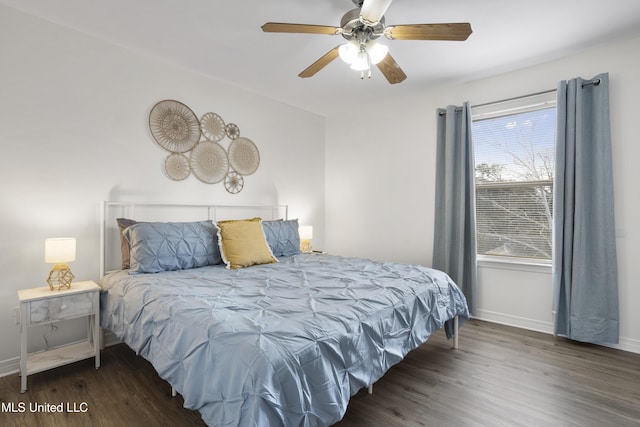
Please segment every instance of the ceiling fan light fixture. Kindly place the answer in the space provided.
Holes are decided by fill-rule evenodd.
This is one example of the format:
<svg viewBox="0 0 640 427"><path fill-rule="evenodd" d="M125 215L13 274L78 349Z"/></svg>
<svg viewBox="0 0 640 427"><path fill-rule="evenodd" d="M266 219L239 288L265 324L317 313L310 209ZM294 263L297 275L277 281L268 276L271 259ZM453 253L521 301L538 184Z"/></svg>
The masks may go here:
<svg viewBox="0 0 640 427"><path fill-rule="evenodd" d="M371 64L377 64L385 58L388 53L388 46L379 43L374 41L367 42L366 51L368 52Z"/></svg>
<svg viewBox="0 0 640 427"><path fill-rule="evenodd" d="M369 55L366 51L362 51L357 54L356 59L352 63L350 68L354 70L361 71L365 71L370 69L370 65L371 63Z"/></svg>
<svg viewBox="0 0 640 427"><path fill-rule="evenodd" d="M352 64L356 59L360 51L360 49L358 41L354 39L344 44L339 47L339 55L342 60L348 64Z"/></svg>

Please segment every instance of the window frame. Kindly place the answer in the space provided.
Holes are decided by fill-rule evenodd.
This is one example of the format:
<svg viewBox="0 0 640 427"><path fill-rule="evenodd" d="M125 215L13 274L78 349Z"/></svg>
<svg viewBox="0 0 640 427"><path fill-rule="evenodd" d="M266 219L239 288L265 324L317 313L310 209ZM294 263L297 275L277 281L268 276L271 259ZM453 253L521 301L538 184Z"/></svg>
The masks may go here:
<svg viewBox="0 0 640 427"><path fill-rule="evenodd" d="M557 90L551 90L538 93L479 105L471 107L471 122L485 120L533 111L555 108L557 103ZM476 252L476 258L479 267L497 268L502 269L545 273L550 271L552 266L552 259L531 258L527 257L483 254ZM545 184L553 186L555 182L555 173L553 180L537 181L522 181L522 187L528 187ZM490 186L501 187L519 187L518 182L482 184L486 188ZM477 190L477 182L473 186Z"/></svg>

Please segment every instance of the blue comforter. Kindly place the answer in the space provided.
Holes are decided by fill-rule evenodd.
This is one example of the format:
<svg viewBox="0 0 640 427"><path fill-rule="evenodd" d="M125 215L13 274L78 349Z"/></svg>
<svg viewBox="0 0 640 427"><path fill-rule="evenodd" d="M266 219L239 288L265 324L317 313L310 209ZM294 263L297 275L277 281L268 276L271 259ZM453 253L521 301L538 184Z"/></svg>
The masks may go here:
<svg viewBox="0 0 640 427"><path fill-rule="evenodd" d="M136 275L121 271L109 273L102 281L101 324L152 363L159 375L170 383L184 398L185 407L199 410L209 426L327 426L341 419L351 396L361 388L373 383L410 351L426 341L431 333L445 326L454 316L469 317L466 301L460 290L445 273L421 266L338 257L320 254L301 254L281 259L280 263L230 271L220 265L188 270Z"/></svg>

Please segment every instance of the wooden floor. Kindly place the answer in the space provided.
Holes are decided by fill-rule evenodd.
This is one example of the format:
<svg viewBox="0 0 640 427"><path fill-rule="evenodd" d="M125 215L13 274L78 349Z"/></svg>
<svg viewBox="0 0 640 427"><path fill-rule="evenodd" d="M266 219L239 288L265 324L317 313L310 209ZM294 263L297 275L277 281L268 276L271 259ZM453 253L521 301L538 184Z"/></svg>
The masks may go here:
<svg viewBox="0 0 640 427"><path fill-rule="evenodd" d="M640 426L640 355L577 343L543 334L472 320L461 328L460 350L451 350L451 344L440 332L394 367L375 385L373 396L362 391L352 397L348 410L339 427L364 426L582 426ZM158 377L149 363L138 357L123 344L106 348L102 354L102 368L95 370L92 359L30 376L27 393L21 394L18 374L0 378L0 426L204 426L199 413L184 409L180 397L170 398L170 387ZM63 404L64 413L31 413L30 404Z"/></svg>

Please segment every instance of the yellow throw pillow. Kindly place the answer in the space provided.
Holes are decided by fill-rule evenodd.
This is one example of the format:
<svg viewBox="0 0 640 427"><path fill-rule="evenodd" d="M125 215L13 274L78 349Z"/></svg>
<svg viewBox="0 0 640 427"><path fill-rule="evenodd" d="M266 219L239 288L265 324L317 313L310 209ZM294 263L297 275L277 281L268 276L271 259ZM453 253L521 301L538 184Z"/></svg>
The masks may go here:
<svg viewBox="0 0 640 427"><path fill-rule="evenodd" d="M217 222L218 230L218 240L223 261L229 269L234 269L248 267L253 265L273 263L278 262L271 250L268 244L262 227L260 218L254 218L243 220L229 220Z"/></svg>

